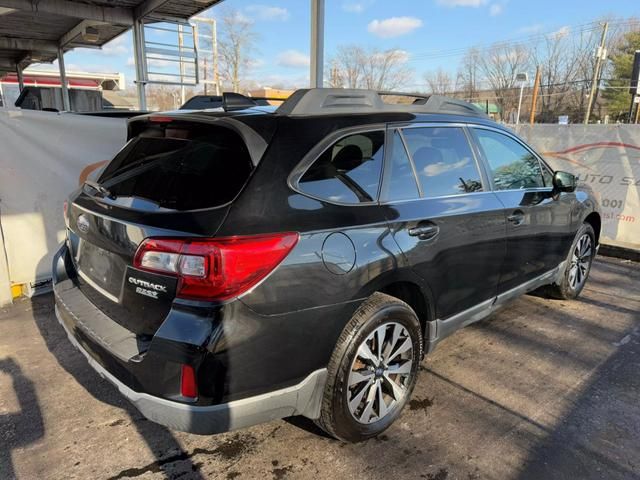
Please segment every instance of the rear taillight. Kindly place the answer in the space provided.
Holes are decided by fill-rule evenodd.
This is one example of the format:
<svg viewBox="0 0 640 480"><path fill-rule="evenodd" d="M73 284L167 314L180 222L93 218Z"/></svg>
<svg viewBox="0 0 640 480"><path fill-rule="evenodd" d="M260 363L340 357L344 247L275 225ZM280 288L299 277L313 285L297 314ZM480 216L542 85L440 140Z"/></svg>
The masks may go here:
<svg viewBox="0 0 640 480"><path fill-rule="evenodd" d="M279 265L298 242L298 233L279 233L266 235L232 237L209 239L153 238L146 239L140 244L134 259L134 266L143 270L176 276L178 277L177 297L182 298L204 300L224 300L240 295L253 287Z"/></svg>
<svg viewBox="0 0 640 480"><path fill-rule="evenodd" d="M68 225L68 202L66 199L63 203L63 217L66 225L67 223Z"/></svg>

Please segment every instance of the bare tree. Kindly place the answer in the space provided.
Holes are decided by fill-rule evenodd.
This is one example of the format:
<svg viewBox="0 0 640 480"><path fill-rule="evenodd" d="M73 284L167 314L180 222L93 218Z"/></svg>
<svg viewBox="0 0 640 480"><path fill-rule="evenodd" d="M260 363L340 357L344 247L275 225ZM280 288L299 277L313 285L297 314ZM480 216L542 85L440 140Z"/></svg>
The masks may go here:
<svg viewBox="0 0 640 480"><path fill-rule="evenodd" d="M257 37L254 31L252 22L237 11L229 9L225 11L220 19L221 25L218 46L220 64L219 62L220 75L223 81L231 86L234 92L239 92L241 80L246 74L250 67L254 59L255 51L255 44Z"/></svg>
<svg viewBox="0 0 640 480"><path fill-rule="evenodd" d="M456 81L456 90L462 93L463 97L472 103L476 98L479 88L478 86L480 74L479 70L480 52L476 47L469 49L463 58L459 69Z"/></svg>
<svg viewBox="0 0 640 480"><path fill-rule="evenodd" d="M555 122L558 115L567 113L567 98L572 94L577 76L579 62L576 57L580 55L580 51L577 47L575 42L571 39L566 31L560 31L546 36L533 48L532 53L535 64L541 68L541 81L539 101L540 107L539 120L543 122Z"/></svg>
<svg viewBox="0 0 640 480"><path fill-rule="evenodd" d="M424 77L430 93L442 95L452 95L455 90L454 81L451 75L447 72L440 68L436 72L427 72Z"/></svg>
<svg viewBox="0 0 640 480"><path fill-rule="evenodd" d="M339 46L336 54L331 62L332 66L331 82L336 84L333 87L357 88L361 87L364 70L363 64L365 60L366 53L362 47L355 45Z"/></svg>
<svg viewBox="0 0 640 480"><path fill-rule="evenodd" d="M514 111L517 106L518 98L518 92L516 80L516 74L528 71L530 60L530 53L527 47L520 44L511 45L504 43L499 43L494 45L481 55L479 59L479 68L494 92L496 96L496 103L501 111L502 118L506 119L510 113Z"/></svg>
<svg viewBox="0 0 640 480"><path fill-rule="evenodd" d="M395 49L382 51L374 48L368 49L355 45L339 46L336 54L330 62L329 83L332 87L363 88L378 90L391 90L399 88L408 82L412 75L411 69L406 66L407 56L406 52Z"/></svg>

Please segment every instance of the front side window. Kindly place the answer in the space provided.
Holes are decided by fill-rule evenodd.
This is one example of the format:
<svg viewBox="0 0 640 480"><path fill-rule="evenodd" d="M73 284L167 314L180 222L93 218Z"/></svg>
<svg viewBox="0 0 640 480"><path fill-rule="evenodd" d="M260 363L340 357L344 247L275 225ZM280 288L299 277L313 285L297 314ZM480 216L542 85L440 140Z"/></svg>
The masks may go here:
<svg viewBox="0 0 640 480"><path fill-rule="evenodd" d="M547 187L552 187L553 185L553 173L549 167L545 164L541 162L542 172L543 176L545 185Z"/></svg>
<svg viewBox="0 0 640 480"><path fill-rule="evenodd" d="M423 127L403 129L403 134L414 163L417 175L425 197L435 197L468 193L482 191L482 181L470 146L462 128L456 127Z"/></svg>
<svg viewBox="0 0 640 480"><path fill-rule="evenodd" d="M349 135L340 139L332 145L311 165L298 182L298 188L303 192L315 197L341 203L356 203L371 202L377 199L384 152L384 131L374 131Z"/></svg>
<svg viewBox="0 0 640 480"><path fill-rule="evenodd" d="M478 143L490 167L493 177L494 185L496 190L522 189L544 187L544 181L538 159L527 149L517 141L503 134L491 130L481 129L474 129L478 139Z"/></svg>

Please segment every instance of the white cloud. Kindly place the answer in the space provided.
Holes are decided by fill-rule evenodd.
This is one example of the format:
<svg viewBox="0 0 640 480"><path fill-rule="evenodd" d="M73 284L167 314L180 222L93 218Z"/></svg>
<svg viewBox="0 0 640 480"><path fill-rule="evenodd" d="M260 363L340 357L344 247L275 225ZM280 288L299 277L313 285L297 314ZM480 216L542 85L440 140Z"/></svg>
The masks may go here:
<svg viewBox="0 0 640 480"><path fill-rule="evenodd" d="M549 37L558 38L562 38L567 36L570 32L570 27L568 26L563 26L556 31L551 33Z"/></svg>
<svg viewBox="0 0 640 480"><path fill-rule="evenodd" d="M426 176L430 177L437 176L450 171L454 170L461 169L471 162L469 158L465 157L459 161L451 164L448 164L444 162L439 162L426 166L423 170Z"/></svg>
<svg viewBox="0 0 640 480"><path fill-rule="evenodd" d="M263 87L282 88L308 88L310 80L308 75L302 75L294 78L292 75L269 74L262 76L257 80L258 84Z"/></svg>
<svg viewBox="0 0 640 480"><path fill-rule="evenodd" d="M472 7L476 8L487 4L489 0L437 0L437 4L441 6L450 7Z"/></svg>
<svg viewBox="0 0 640 480"><path fill-rule="evenodd" d="M269 21L285 21L289 19L290 15L289 11L285 8L273 6L257 4L250 5L245 8L247 15L253 19Z"/></svg>
<svg viewBox="0 0 640 480"><path fill-rule="evenodd" d="M307 68L310 64L310 60L309 55L296 50L286 50L277 55L276 61L278 65L286 67L297 68Z"/></svg>
<svg viewBox="0 0 640 480"><path fill-rule="evenodd" d="M361 0L359 1L346 1L342 3L342 10L352 13L362 13L374 3L374 0Z"/></svg>
<svg viewBox="0 0 640 480"><path fill-rule="evenodd" d="M78 72L101 73L115 73L115 69L111 67L103 65L89 64L80 64L70 63L65 65L67 72ZM57 61L55 61L50 65L57 67Z"/></svg>
<svg viewBox="0 0 640 480"><path fill-rule="evenodd" d="M392 58L400 64L406 63L409 59L409 54L407 51L400 49L391 50L374 54L373 59L376 60L382 60L390 58L389 55L392 54L393 56Z"/></svg>
<svg viewBox="0 0 640 480"><path fill-rule="evenodd" d="M404 16L402 17L393 17L382 20L374 20L369 23L367 29L369 32L381 38L392 38L410 33L423 25L423 21L415 17Z"/></svg>
<svg viewBox="0 0 640 480"><path fill-rule="evenodd" d="M147 65L150 65L155 67L164 68L168 68L177 65L176 63L168 60L156 59L148 59L147 61Z"/></svg>
<svg viewBox="0 0 640 480"><path fill-rule="evenodd" d="M490 4L489 12L491 16L497 16L501 14L504 10L504 5L496 3L495 3L491 5Z"/></svg>
<svg viewBox="0 0 640 480"><path fill-rule="evenodd" d="M124 35L120 35L120 36L109 42L103 46L101 51L105 55L110 56L125 55L129 53L129 47L127 42L128 36Z"/></svg>
<svg viewBox="0 0 640 480"><path fill-rule="evenodd" d="M533 24L522 27L518 29L517 33L526 34L535 34L540 32L543 28L543 24L539 23L535 23L537 24Z"/></svg>

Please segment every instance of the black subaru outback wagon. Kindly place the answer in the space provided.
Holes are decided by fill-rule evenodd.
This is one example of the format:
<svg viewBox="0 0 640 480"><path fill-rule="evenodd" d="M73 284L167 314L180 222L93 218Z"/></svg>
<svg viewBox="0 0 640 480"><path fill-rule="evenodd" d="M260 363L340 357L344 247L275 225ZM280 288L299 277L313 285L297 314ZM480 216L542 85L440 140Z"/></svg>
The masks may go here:
<svg viewBox="0 0 640 480"><path fill-rule="evenodd" d="M128 142L95 180L88 182L65 203L66 240L53 261L56 312L71 341L102 376L111 382L150 419L175 429L207 435L293 415L306 415L339 440L358 441L377 435L398 418L414 387L420 361L441 340L463 326L482 319L509 300L540 287L561 298L575 298L583 288L598 244L601 218L592 193L577 186L571 174L553 171L527 144L465 102L436 96L417 98L410 104L388 104L391 97L367 90L299 89L276 110L253 107L242 97L226 96L224 111L188 111L140 116L128 121Z"/></svg>

